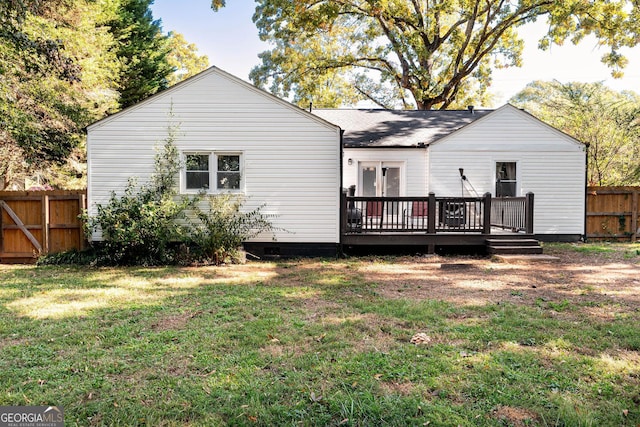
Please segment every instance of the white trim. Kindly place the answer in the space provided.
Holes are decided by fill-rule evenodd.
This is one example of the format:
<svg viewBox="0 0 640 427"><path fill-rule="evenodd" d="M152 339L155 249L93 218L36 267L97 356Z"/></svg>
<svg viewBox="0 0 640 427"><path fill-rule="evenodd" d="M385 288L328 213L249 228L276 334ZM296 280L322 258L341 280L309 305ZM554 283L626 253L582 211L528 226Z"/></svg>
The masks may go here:
<svg viewBox="0 0 640 427"><path fill-rule="evenodd" d="M384 167L398 168L400 176L399 191L399 197L402 197L406 195L406 161L394 161L372 160L366 161L357 161L357 195L362 197L363 182L362 167L376 167L376 197L382 196L382 187L384 184L382 169Z"/></svg>
<svg viewBox="0 0 640 427"><path fill-rule="evenodd" d="M572 144L584 152L586 146L581 142L556 128L548 124L529 113L512 105L507 103L501 107L470 123L452 132L438 140L431 143L429 146L440 144L445 142L451 138L467 131L481 124L485 121L490 120L493 116L498 114L504 110L514 111L523 118L542 126L553 132L567 142Z"/></svg>
<svg viewBox="0 0 640 427"><path fill-rule="evenodd" d="M522 197L522 190L521 179L522 175L521 166L522 163L520 159L508 158L497 157L492 159L492 167L493 187L491 192L494 197L498 197L496 191L497 178L496 173L496 167L498 162L503 163L516 163L516 182L515 197Z"/></svg>
<svg viewBox="0 0 640 427"><path fill-rule="evenodd" d="M208 194L237 193L246 193L245 181L244 164L245 153L242 151L230 150L193 150L185 149L180 151L180 156L182 164L180 171L179 183L180 189L180 194L198 194L205 189L190 189L186 188L186 155L209 155L209 188L204 192ZM217 189L217 171L218 155L239 155L240 188L236 189Z"/></svg>

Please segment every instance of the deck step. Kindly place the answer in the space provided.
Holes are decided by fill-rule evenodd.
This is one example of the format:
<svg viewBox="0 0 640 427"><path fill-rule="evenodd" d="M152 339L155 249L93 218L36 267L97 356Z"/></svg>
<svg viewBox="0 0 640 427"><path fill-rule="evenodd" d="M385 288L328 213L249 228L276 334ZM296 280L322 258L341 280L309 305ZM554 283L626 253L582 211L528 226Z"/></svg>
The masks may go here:
<svg viewBox="0 0 640 427"><path fill-rule="evenodd" d="M544 249L540 245L539 241L534 239L487 239L486 242L487 250L488 254L495 255L525 255L542 254Z"/></svg>
<svg viewBox="0 0 640 427"><path fill-rule="evenodd" d="M539 246L539 241L535 239L487 239L485 243L489 246Z"/></svg>
<svg viewBox="0 0 640 427"><path fill-rule="evenodd" d="M488 253L492 255L498 255L496 254L504 255L508 254L512 255L516 254L521 255L528 254L526 255L535 254L543 254L543 247L539 246L488 246L487 249Z"/></svg>

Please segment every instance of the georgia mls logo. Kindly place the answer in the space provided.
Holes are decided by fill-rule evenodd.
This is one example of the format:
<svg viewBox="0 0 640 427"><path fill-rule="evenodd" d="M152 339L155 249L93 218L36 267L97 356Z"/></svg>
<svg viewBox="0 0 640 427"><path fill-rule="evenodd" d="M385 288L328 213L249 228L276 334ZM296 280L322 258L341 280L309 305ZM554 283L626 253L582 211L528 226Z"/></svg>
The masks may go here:
<svg viewBox="0 0 640 427"><path fill-rule="evenodd" d="M52 406L0 406L0 427L64 427L64 416L62 407Z"/></svg>

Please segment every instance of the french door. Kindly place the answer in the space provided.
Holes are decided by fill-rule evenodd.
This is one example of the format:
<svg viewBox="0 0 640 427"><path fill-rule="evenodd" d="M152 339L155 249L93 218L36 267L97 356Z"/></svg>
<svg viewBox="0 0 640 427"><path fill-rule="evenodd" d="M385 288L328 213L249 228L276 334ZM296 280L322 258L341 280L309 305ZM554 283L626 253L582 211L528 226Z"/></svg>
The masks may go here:
<svg viewBox="0 0 640 427"><path fill-rule="evenodd" d="M360 162L359 167L359 195L366 197L398 197L402 195L402 164L398 162Z"/></svg>

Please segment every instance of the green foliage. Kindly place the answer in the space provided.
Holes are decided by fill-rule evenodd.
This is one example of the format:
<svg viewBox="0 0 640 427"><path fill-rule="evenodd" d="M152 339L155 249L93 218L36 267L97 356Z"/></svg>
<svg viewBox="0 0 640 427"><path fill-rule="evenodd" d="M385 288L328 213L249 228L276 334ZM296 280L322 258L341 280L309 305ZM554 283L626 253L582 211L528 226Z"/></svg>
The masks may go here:
<svg viewBox="0 0 640 427"><path fill-rule="evenodd" d="M162 89L168 88L168 78L174 70L168 61L167 56L170 50L168 37L162 33L162 28L158 20L154 20L149 6L153 3L153 0L121 0L117 18L110 25L113 36L119 42L117 55L121 63L121 72L118 79L120 90L120 107L126 107L132 105Z"/></svg>
<svg viewBox="0 0 640 427"><path fill-rule="evenodd" d="M242 211L241 209L245 201L244 196L232 194L221 194L206 197L207 205L204 209L197 206L190 217L189 235L193 246L193 254L198 261L218 264L230 260L237 259L243 242L264 232L273 231L273 227L268 217L261 212L262 206L250 211Z"/></svg>
<svg viewBox="0 0 640 427"><path fill-rule="evenodd" d="M148 183L139 187L134 180L130 180L122 195L113 194L107 204L97 206L97 215L85 219L90 233L100 230L104 241L99 244L98 264L115 265L148 265L171 264L179 261L181 247L177 244L185 239L184 229L178 221L185 216L185 211L196 203L197 199L185 197L176 198L175 181L180 169L179 155L174 143L175 129L173 129L165 141L162 151L156 154L155 171Z"/></svg>
<svg viewBox="0 0 640 427"><path fill-rule="evenodd" d="M150 0L19 0L0 2L0 188L24 189L32 181L57 188L86 188L86 161L84 128L89 124L117 110L119 101L126 106L151 94L173 82L206 68L206 58L197 56L195 48L179 36L164 36L158 21L154 21L149 8Z"/></svg>
<svg viewBox="0 0 640 427"><path fill-rule="evenodd" d="M197 45L187 42L182 34L171 31L168 34L168 39L170 50L167 56L167 60L169 64L175 71L168 76L168 85L170 86L175 84L204 70L210 66L207 55L198 55Z"/></svg>
<svg viewBox="0 0 640 427"><path fill-rule="evenodd" d="M0 265L0 351L1 405L17 405L53 401L64 407L68 425L222 425L469 426L636 426L640 421L638 406L638 323L640 316L632 289L607 299L599 292L578 297L569 291L592 281L591 275L572 275L576 268L591 269L593 257L580 264L534 266L544 274L532 275L530 269L515 266L508 274L484 274L491 262L487 259L471 278L453 274L442 281L442 294L435 285L442 259L395 258L381 266L373 259L283 261L221 268L89 268L14 266ZM551 301L582 301L572 309L553 314L532 304L540 289L529 286L544 278L549 287L561 290ZM524 297L514 298L499 291L484 296L468 295L470 283L487 283L521 287ZM410 338L418 331L427 333L433 340L425 345L411 345ZM566 282L556 284L558 268L566 271ZM412 292L404 294L395 291L405 282ZM619 286L613 278L602 287ZM420 298L413 292L423 286ZM446 294L448 302L437 300Z"/></svg>
<svg viewBox="0 0 640 427"><path fill-rule="evenodd" d="M110 52L113 42L103 25L111 18L106 0L100 4L83 0L64 0L52 2L11 2L24 7L12 13L0 9L0 20L4 24L0 34L0 140L1 144L0 173L4 179L0 186L14 185L20 189L27 178L39 177L46 182L69 188L68 176L82 175L84 169L80 165L84 160L84 127L114 107L112 75L114 58Z"/></svg>
<svg viewBox="0 0 640 427"><path fill-rule="evenodd" d="M630 91L617 92L608 88L601 83L569 83L534 81L510 100L515 105L525 109L546 122L572 136L588 146L588 185L640 185L640 165L637 160L640 156L640 95Z"/></svg>
<svg viewBox="0 0 640 427"><path fill-rule="evenodd" d="M175 144L177 128L172 126L162 148L155 156L155 170L148 183L139 187L134 179L130 180L123 194L112 193L108 203L97 206L97 215L85 218L88 235L101 230L103 240L90 250L96 255L93 264L104 265L157 265L199 263L219 263L239 260L239 251L243 242L261 233L273 230L271 222L261 211L262 206L250 211L243 211L244 198L239 195L230 194L186 196L177 196L176 179L182 166L178 149ZM52 264L68 261L84 263L86 257L71 254L48 258L42 262Z"/></svg>
<svg viewBox="0 0 640 427"><path fill-rule="evenodd" d="M523 42L516 32L519 27L540 18L546 18L550 29L539 45L543 48L569 40L576 43L588 35L594 35L600 44L611 48L611 52L602 59L619 75L626 61L619 51L622 46L633 46L638 43L640 8L632 1L550 1L544 0L492 1L321 0L258 0L254 17L261 38L272 43L274 48L259 55L263 63L252 70L251 78L256 85L269 88L276 95L287 98L293 92L295 101L305 106L311 101L320 106L351 103L358 99L367 99L383 107L448 108L486 103L492 68L520 66ZM212 8L217 11L225 2L213 0Z"/></svg>

